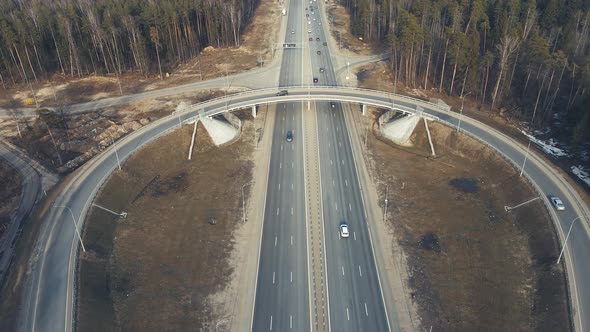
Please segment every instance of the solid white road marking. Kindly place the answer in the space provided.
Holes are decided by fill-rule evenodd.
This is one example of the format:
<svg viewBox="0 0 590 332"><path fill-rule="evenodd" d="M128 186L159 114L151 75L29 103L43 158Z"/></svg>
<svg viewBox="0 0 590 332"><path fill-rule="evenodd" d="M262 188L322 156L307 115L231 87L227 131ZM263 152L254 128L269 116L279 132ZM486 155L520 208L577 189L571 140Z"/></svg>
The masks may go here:
<svg viewBox="0 0 590 332"><path fill-rule="evenodd" d="M350 320L349 310L347 306L346 310L347 314L347 319Z"/></svg>
<svg viewBox="0 0 590 332"><path fill-rule="evenodd" d="M359 267L359 274L362 278L362 272L360 264Z"/></svg>
<svg viewBox="0 0 590 332"><path fill-rule="evenodd" d="M275 284L275 273L273 270L273 284Z"/></svg>
<svg viewBox="0 0 590 332"><path fill-rule="evenodd" d="M368 316L368 312L367 305L365 302L364 307L365 305L365 310L366 316Z"/></svg>

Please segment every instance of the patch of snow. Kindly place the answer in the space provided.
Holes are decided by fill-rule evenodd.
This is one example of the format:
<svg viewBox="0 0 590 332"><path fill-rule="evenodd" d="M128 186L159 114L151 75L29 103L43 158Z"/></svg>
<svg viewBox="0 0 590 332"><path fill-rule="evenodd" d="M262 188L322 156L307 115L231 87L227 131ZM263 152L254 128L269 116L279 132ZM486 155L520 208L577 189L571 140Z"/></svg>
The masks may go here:
<svg viewBox="0 0 590 332"><path fill-rule="evenodd" d="M571 166L570 168L573 174L574 174L583 181L586 185L590 187L590 172L586 170L583 166Z"/></svg>
<svg viewBox="0 0 590 332"><path fill-rule="evenodd" d="M522 133L529 138L529 140L538 146L547 154L556 157L570 157L566 150L558 146L557 140L550 138L547 140L543 140L539 139L525 131L526 130L521 130Z"/></svg>
<svg viewBox="0 0 590 332"><path fill-rule="evenodd" d="M404 145L408 145L409 138L414 131L421 117L414 115L408 115L394 120L381 126L381 131L383 135L397 144Z"/></svg>

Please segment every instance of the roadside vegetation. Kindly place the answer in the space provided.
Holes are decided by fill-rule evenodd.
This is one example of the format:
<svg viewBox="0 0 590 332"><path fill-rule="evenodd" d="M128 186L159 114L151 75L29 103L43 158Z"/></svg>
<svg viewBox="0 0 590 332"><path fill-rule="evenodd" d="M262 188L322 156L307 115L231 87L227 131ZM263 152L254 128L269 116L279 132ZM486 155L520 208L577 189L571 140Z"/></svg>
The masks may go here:
<svg viewBox="0 0 590 332"><path fill-rule="evenodd" d="M349 10L351 17L351 31L355 36L374 43L388 45L393 55L390 65L394 73L391 79L414 89L432 90L448 96L468 96L485 109L499 110L503 115L529 123L532 130L554 130L553 136L559 136L564 142L580 147L590 139L590 69L589 61L590 7L589 2L549 0L542 1L528 0L499 1L483 0L417 0L413 1L339 0Z"/></svg>

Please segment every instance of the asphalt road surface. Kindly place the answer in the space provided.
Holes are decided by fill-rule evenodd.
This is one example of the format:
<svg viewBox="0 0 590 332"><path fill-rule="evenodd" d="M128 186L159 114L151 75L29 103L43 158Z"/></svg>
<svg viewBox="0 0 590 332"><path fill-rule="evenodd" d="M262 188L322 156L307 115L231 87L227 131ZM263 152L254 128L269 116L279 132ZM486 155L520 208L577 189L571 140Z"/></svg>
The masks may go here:
<svg viewBox="0 0 590 332"><path fill-rule="evenodd" d="M68 209L53 208L44 221L23 294L19 330L28 331L68 331L72 329L73 281L78 244L73 225L87 210L89 203L99 187L116 166L115 148L123 160L149 142L178 126L178 114L157 121L129 135L85 165L57 199L56 204L71 207L74 221ZM366 240L368 228L363 228L362 200L356 195L354 168L348 149L339 147L347 145L347 136L337 134L336 127L345 128L342 120L336 116L341 112L328 110L327 103L318 103L319 124L331 129L321 134L322 148L329 155L321 155L322 187L330 186L330 179L340 180L340 186L323 193L333 198L324 197L331 321L333 330L364 330L368 331L384 329L386 320L380 312L377 295L374 281L363 284L371 275L370 268L374 265ZM556 218L558 230L563 237L574 220L565 258L572 287L572 299L577 308L574 318L578 329L584 331L590 327L590 286L582 281L590 280L590 266L587 262L587 255L590 250L590 239L588 235L588 209L562 177L536 156L530 154L524 170L542 193L561 196L567 210L557 213L551 209ZM275 97L276 91L254 91L229 98L227 104L231 108L266 102L305 100L308 94L313 98L328 100L344 100L413 111L420 104L429 113L454 126L458 124L458 115L445 112L439 108L420 101L384 93L349 89L289 88L289 97ZM304 281L295 276L297 291L292 292L288 287L279 289L270 299L276 303L277 316L274 330L283 330L292 315L298 331L309 329L309 319L298 313L309 311L307 290L302 292ZM464 117L461 123L461 129L489 144L516 164L522 164L526 150L505 136L486 126ZM279 156L279 170L286 165L281 160L302 160L295 155L300 152L300 118L297 110L279 105L275 134L277 143L283 143L283 150L288 145L282 136L282 129L295 128L292 155ZM271 262L267 271L273 270L280 285L290 280L290 271L296 275L306 275L304 243L297 243L302 254L280 248L272 251L280 253L280 266ZM180 114L181 120L226 111L226 99L215 99ZM286 226L282 219L275 232L283 244L287 233L299 234L304 212L299 212L299 219ZM336 238L337 233L329 225L340 221L344 219L350 224L352 237L345 241ZM278 210L287 209L286 217L290 218L289 206L294 206L294 221L297 198L290 196L295 201L289 202L277 196ZM288 76L297 77L297 67L301 66L296 56L283 66L291 68ZM277 187L267 195L277 195L279 182L283 191L288 179L271 180ZM259 282L272 283L272 274L259 274ZM261 318L261 330L269 330L270 317ZM331 160L343 164L337 168L325 169ZM280 250L287 251L288 261L282 261ZM365 312L363 296L371 297L369 301ZM296 118L286 116L283 124L280 115L292 113ZM351 205L348 214L342 211L348 201ZM338 276L338 266L344 267L344 276ZM317 68L319 62L312 61L312 68ZM289 172L294 179L302 175ZM266 210L273 212L267 204Z"/></svg>
<svg viewBox="0 0 590 332"><path fill-rule="evenodd" d="M302 125L301 102L290 102L277 105L271 151L262 236L257 281L255 304L252 321L252 331L284 331L288 330L303 331L310 331L310 315L307 252L306 221ZM284 49L279 79L279 86L302 85L302 48ZM301 2L291 0L289 3L285 43L301 43L303 33L299 18L302 11ZM293 136L292 141L287 141L286 136L290 130Z"/></svg>
<svg viewBox="0 0 590 332"><path fill-rule="evenodd" d="M369 227L367 220L346 125L344 118L342 106L339 102L317 102L317 115L320 152L320 165L325 235L330 317L330 325L333 331L389 331L389 325L377 272L369 235ZM317 7L308 26L312 32L308 34L309 50L312 65L310 69L313 76L318 79L317 85L333 86L337 85L335 71L328 46L323 45L327 43L328 23L323 21L323 15L319 15L323 5L315 2L309 6ZM342 223L349 224L350 238L340 238L339 227Z"/></svg>

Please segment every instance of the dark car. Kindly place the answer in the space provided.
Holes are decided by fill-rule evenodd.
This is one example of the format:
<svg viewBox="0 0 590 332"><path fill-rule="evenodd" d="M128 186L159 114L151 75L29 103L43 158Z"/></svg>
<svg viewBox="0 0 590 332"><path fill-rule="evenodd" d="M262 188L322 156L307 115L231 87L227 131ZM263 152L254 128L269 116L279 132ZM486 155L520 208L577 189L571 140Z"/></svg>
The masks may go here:
<svg viewBox="0 0 590 332"><path fill-rule="evenodd" d="M325 69L326 68L321 67L320 70L321 73L324 73Z"/></svg>
<svg viewBox="0 0 590 332"><path fill-rule="evenodd" d="M288 90L283 90L279 91L276 95L277 96L284 96L288 95Z"/></svg>
<svg viewBox="0 0 590 332"><path fill-rule="evenodd" d="M313 37L312 39L310 36L309 41L313 41Z"/></svg>
<svg viewBox="0 0 590 332"><path fill-rule="evenodd" d="M321 51L317 51L317 54L320 55L321 55Z"/></svg>
<svg viewBox="0 0 590 332"><path fill-rule="evenodd" d="M319 82L318 78L315 78L314 76L313 81L314 83L318 83Z"/></svg>
<svg viewBox="0 0 590 332"><path fill-rule="evenodd" d="M323 42L323 46L327 46L327 42Z"/></svg>
<svg viewBox="0 0 590 332"><path fill-rule="evenodd" d="M315 39L317 40L315 41L318 41L319 43L320 39L319 37Z"/></svg>
<svg viewBox="0 0 590 332"><path fill-rule="evenodd" d="M292 131L289 130L287 133L286 138L287 141L290 142L293 140L293 135Z"/></svg>
<svg viewBox="0 0 590 332"><path fill-rule="evenodd" d="M333 102L330 102L330 106L331 108L335 108L336 106L337 105Z"/></svg>

